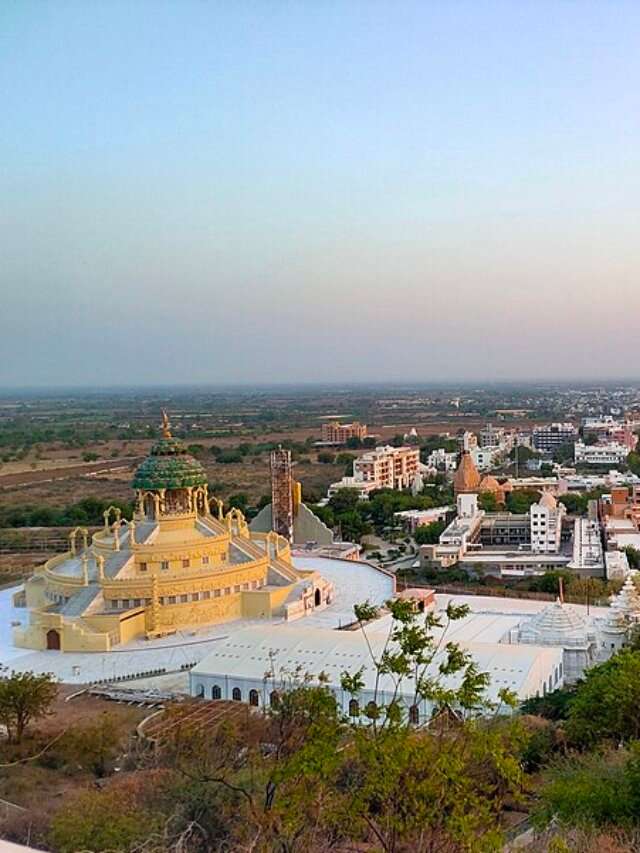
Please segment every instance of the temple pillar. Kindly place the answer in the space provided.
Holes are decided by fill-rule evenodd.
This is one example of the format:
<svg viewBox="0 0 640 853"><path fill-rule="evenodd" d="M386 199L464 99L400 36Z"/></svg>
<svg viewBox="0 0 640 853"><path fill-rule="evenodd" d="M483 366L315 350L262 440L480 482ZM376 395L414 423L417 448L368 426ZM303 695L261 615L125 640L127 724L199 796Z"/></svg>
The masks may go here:
<svg viewBox="0 0 640 853"><path fill-rule="evenodd" d="M158 628L159 624L160 606L158 591L158 580L156 575L152 575L151 594L151 603L149 611L149 632L155 632Z"/></svg>
<svg viewBox="0 0 640 853"><path fill-rule="evenodd" d="M88 573L88 557L85 551L82 556L81 561L82 571L83 585L87 587L89 582Z"/></svg>
<svg viewBox="0 0 640 853"><path fill-rule="evenodd" d="M97 575L99 581L104 581L104 572L105 558L101 555L96 555L96 559Z"/></svg>
<svg viewBox="0 0 640 853"><path fill-rule="evenodd" d="M112 527L114 542L114 551L120 551L120 541L119 537L120 525L117 521L113 523Z"/></svg>
<svg viewBox="0 0 640 853"><path fill-rule="evenodd" d="M129 543L132 548L135 544L135 535L136 525L134 520L132 519L128 524L129 539Z"/></svg>

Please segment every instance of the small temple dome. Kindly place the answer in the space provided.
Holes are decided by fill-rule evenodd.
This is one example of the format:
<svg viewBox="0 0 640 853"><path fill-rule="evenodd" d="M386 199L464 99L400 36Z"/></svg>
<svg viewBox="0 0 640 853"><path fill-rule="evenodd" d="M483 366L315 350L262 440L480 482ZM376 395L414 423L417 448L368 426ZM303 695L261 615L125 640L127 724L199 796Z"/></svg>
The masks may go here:
<svg viewBox="0 0 640 853"><path fill-rule="evenodd" d="M589 640L589 629L585 618L571 606L558 601L547 607L531 619L521 625L520 632L520 642L531 643L546 646L565 646L586 645Z"/></svg>
<svg viewBox="0 0 640 853"><path fill-rule="evenodd" d="M208 479L205 469L194 457L190 455L182 442L171 435L168 420L165 414L163 424L163 437L151 447L150 455L141 464L136 471L132 484L134 489L154 490L165 489L170 490L207 485Z"/></svg>
<svg viewBox="0 0 640 853"><path fill-rule="evenodd" d="M551 510L557 509L557 502L553 495L546 490L539 501L539 505L547 508Z"/></svg>
<svg viewBox="0 0 640 853"><path fill-rule="evenodd" d="M480 475L468 451L464 451L461 456L460 462L454 477L454 490L455 494L473 492L477 492L481 480Z"/></svg>
<svg viewBox="0 0 640 853"><path fill-rule="evenodd" d="M482 479L478 487L480 492L493 492L491 493L502 491L502 488L496 478L490 475L485 475Z"/></svg>

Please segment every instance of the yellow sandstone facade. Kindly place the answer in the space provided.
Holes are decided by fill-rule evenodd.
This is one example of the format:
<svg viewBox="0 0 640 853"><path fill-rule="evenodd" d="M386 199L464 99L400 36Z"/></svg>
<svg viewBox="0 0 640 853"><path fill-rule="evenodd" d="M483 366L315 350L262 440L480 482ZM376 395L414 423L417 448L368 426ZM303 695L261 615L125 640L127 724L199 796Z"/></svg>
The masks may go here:
<svg viewBox="0 0 640 853"><path fill-rule="evenodd" d="M186 629L241 619L296 619L332 601L333 587L318 572L300 571L292 565L289 542L275 533L251 533L241 511L234 509L224 515L221 501L208 496L206 473L172 434L165 414L162 439L156 443L134 476L137 509L131 522L122 520L119 509L111 508L105 512L104 528L89 539L88 532L80 527L71 533L69 551L48 561L26 582L23 600L31 613L28 627L14 629L15 644L26 648L108 652L112 647L139 638L152 639Z"/></svg>

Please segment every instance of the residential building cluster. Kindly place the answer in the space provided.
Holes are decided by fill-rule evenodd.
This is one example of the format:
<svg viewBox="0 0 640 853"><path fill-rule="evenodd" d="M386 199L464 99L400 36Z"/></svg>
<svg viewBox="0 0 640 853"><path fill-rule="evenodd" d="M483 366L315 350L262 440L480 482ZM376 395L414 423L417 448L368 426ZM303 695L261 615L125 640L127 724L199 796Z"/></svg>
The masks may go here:
<svg viewBox="0 0 640 853"><path fill-rule="evenodd" d="M412 488L415 480L420 477L420 448L409 446L394 447L388 445L379 447L361 454L354 462L352 476L346 476L329 487L328 497L332 496L341 489L349 488L357 490L361 499L368 499L371 492L380 489L393 489L400 490Z"/></svg>
<svg viewBox="0 0 640 853"><path fill-rule="evenodd" d="M640 545L640 492L623 488L614 489L607 499L590 502L588 517L571 518L557 496L567 492L559 480L524 478L528 490L541 491L541 498L532 504L526 513L486 512L479 507L479 495L488 492L494 493L497 504L503 504L507 493L522 486L522 481L510 480L501 483L489 475L482 476L475 466L470 451L462 454L454 480L457 514L440 536L437 545L425 545L420 548L420 563L425 567L446 568L456 564L479 573L508 577L538 575L553 569L566 568L584 577L605 577L610 570L615 577L625 576L629 565L620 551L630 540L617 541L615 537L634 535ZM606 556L615 552L618 556Z"/></svg>
<svg viewBox="0 0 640 853"><path fill-rule="evenodd" d="M362 424L356 421L344 424L332 420L323 423L321 429L322 444L341 446L347 444L349 440L354 439L362 440L367 437L368 433L366 424Z"/></svg>

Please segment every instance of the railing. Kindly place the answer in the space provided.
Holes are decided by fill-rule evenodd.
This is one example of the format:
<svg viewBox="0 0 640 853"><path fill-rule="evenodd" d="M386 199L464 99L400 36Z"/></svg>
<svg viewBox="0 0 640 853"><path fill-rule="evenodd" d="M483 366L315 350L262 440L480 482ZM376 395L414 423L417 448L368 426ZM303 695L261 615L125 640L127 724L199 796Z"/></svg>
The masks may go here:
<svg viewBox="0 0 640 853"><path fill-rule="evenodd" d="M107 578L103 583L103 588L105 592L112 588L137 585L143 588L151 587L153 577L157 577L160 586L166 583L174 584L189 581L198 581L223 578L257 568L263 564L266 568L266 554L260 559L249 562L230 565L226 564L221 568L204 567L200 570L168 570L159 572L155 575L143 576L139 574L123 578Z"/></svg>

